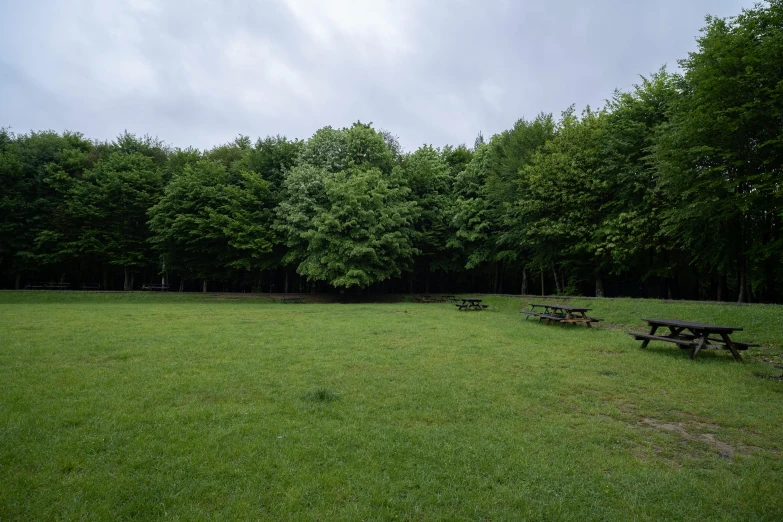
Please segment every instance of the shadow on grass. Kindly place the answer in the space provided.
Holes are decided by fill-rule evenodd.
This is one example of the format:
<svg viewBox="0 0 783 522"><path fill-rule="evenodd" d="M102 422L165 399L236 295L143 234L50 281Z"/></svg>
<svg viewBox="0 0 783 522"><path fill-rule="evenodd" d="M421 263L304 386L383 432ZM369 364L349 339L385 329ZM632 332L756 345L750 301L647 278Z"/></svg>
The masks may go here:
<svg viewBox="0 0 783 522"><path fill-rule="evenodd" d="M636 349L659 356L675 359L681 359L685 362L704 364L721 364L725 362L735 362L739 363L741 361L735 361L729 350L706 350L700 351L695 360L690 360L690 349L671 348L664 346L649 346L643 349L637 347Z"/></svg>

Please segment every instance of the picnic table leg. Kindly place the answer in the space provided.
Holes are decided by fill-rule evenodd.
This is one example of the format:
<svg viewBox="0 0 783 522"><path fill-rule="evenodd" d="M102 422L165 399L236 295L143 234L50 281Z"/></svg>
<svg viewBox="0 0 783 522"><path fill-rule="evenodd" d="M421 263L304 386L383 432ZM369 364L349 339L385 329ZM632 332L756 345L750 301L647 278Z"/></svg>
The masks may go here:
<svg viewBox="0 0 783 522"><path fill-rule="evenodd" d="M727 334L721 332L721 336L723 341L731 352L735 359L742 362L742 358Z"/></svg>
<svg viewBox="0 0 783 522"><path fill-rule="evenodd" d="M651 328L649 335L654 335L659 327L655 325L651 327ZM651 340L647 339L642 342L641 348L643 349L647 347L650 341Z"/></svg>
<svg viewBox="0 0 783 522"><path fill-rule="evenodd" d="M699 351L701 350L704 345L706 341L706 337L707 336L703 335L702 336L701 335L697 344L693 349L690 355L690 360L695 360L696 357Z"/></svg>
<svg viewBox="0 0 783 522"><path fill-rule="evenodd" d="M587 327L587 328L591 328L591 322L588 320L586 315L585 312L581 312L581 316L585 319L585 323Z"/></svg>

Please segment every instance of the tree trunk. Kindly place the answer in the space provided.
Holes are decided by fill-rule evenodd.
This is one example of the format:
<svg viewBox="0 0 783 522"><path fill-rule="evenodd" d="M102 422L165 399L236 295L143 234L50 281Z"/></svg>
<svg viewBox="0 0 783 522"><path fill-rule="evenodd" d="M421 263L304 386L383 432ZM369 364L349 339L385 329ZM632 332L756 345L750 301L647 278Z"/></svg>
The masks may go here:
<svg viewBox="0 0 783 522"><path fill-rule="evenodd" d="M205 278L202 283L202 292L205 293L207 292L207 281Z"/></svg>
<svg viewBox="0 0 783 522"><path fill-rule="evenodd" d="M124 291L128 291L130 290L129 285L129 271L127 266L125 267L124 268L124 278L123 289Z"/></svg>
<svg viewBox="0 0 783 522"><path fill-rule="evenodd" d="M556 291L558 294L562 294L562 289L559 277L558 276L555 264L553 259L552 258L551 263L554 278Z"/></svg>
<svg viewBox="0 0 783 522"><path fill-rule="evenodd" d="M287 268L285 270L284 293L288 294L289 284L289 272Z"/></svg>
<svg viewBox="0 0 783 522"><path fill-rule="evenodd" d="M495 265L493 285L492 293L496 294L498 293L499 283L500 264L498 261Z"/></svg>
<svg viewBox="0 0 783 522"><path fill-rule="evenodd" d="M411 272L409 278L409 294L413 294L413 284L414 286L413 279L414 275L413 272Z"/></svg>
<svg viewBox="0 0 783 522"><path fill-rule="evenodd" d="M595 271L595 293L596 297L604 297L604 289L602 277L600 271Z"/></svg>
<svg viewBox="0 0 783 522"><path fill-rule="evenodd" d="M131 270L130 283L130 290L133 290L135 283L135 272L132 272Z"/></svg>
<svg viewBox="0 0 783 522"><path fill-rule="evenodd" d="M108 270L106 266L104 264L102 271L102 280L103 288L104 290L108 290Z"/></svg>
<svg viewBox="0 0 783 522"><path fill-rule="evenodd" d="M747 282L747 275L746 264L744 261L740 261L739 268L739 290L738 303L744 303L748 301Z"/></svg>
<svg viewBox="0 0 783 522"><path fill-rule="evenodd" d="M545 295L544 276L544 272L542 268L540 276L541 282L541 296L543 296Z"/></svg>
<svg viewBox="0 0 783 522"><path fill-rule="evenodd" d="M673 294L672 289L671 278L667 278L666 281L666 285L667 299L669 300L673 300Z"/></svg>
<svg viewBox="0 0 783 522"><path fill-rule="evenodd" d="M21 273L17 273L15 277L15 290L19 290L20 286Z"/></svg>
<svg viewBox="0 0 783 522"><path fill-rule="evenodd" d="M181 292L184 292L184 276L180 281L179 290L177 291Z"/></svg>
<svg viewBox="0 0 783 522"><path fill-rule="evenodd" d="M717 293L717 301L721 302L726 298L727 292L727 277L725 271L721 271L718 276Z"/></svg>
<svg viewBox="0 0 783 522"><path fill-rule="evenodd" d="M522 273L521 294L522 295L527 295L528 289L528 274L526 268L523 268Z"/></svg>
<svg viewBox="0 0 783 522"><path fill-rule="evenodd" d="M428 269L425 275L425 293L428 294L430 293L430 273Z"/></svg>

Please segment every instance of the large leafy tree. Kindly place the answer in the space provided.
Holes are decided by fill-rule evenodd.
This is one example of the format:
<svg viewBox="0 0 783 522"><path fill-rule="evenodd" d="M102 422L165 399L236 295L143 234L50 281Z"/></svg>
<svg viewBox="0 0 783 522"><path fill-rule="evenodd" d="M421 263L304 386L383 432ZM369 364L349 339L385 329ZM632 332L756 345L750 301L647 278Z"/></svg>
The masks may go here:
<svg viewBox="0 0 783 522"><path fill-rule="evenodd" d="M80 179L84 171L94 160L94 146L80 134L67 132L61 135L51 131L29 133L15 136L5 130L0 138L0 174L3 184L3 194L0 198L0 234L4 234L7 241L0 249L0 254L7 271L14 275L18 286L22 274L58 270L62 276L77 260L67 246L78 230L78 225L70 220L67 211L66 195L74 183Z"/></svg>
<svg viewBox="0 0 783 522"><path fill-rule="evenodd" d="M491 233L497 226L490 219L491 213L486 181L492 169L493 151L488 144L479 144L475 150L471 159L463 171L458 174L454 183L454 198L452 224L456 231L449 241L449 246L459 251L465 260L465 268L472 269L493 258L494 250L493 238Z"/></svg>
<svg viewBox="0 0 783 522"><path fill-rule="evenodd" d="M640 279L659 278L671 283L678 267L687 260L662 231L662 212L668 205L667 194L661 189L654 159L654 148L657 132L668 120L668 115L672 102L678 97L677 78L662 69L648 78L642 76L642 81L629 92L616 91L607 106L606 125L601 144L601 171L612 195L604 205L604 220L595 237L596 255L609 273L616 274L633 274Z"/></svg>
<svg viewBox="0 0 783 522"><path fill-rule="evenodd" d="M447 246L453 232L451 227L452 207L451 193L453 181L449 167L439 151L428 145L407 156L404 169L406 182L411 191L411 195L418 205L419 213L414 225L415 231L415 246L420 254L419 258L425 272L427 284L425 291L429 292L429 273L439 270L452 270L456 268L454 251Z"/></svg>
<svg viewBox="0 0 783 522"><path fill-rule="evenodd" d="M284 197L278 208L278 230L284 234L289 251L285 260L296 265L298 273L313 281L324 281L339 288L364 287L400 275L410 268L415 250L413 243L413 224L417 211L416 203L409 198L410 190L404 183L401 170L393 165L393 156L383 136L368 125L357 123L349 129L339 131L329 128L321 129L303 146L299 164L286 175Z"/></svg>
<svg viewBox="0 0 783 522"><path fill-rule="evenodd" d="M606 118L604 112L595 112L587 109L579 119L572 111L565 112L556 136L534 155L530 164L523 169L526 186L517 203L517 211L524 224L528 244L534 254L533 259L542 270L550 265L557 291L564 292L570 275L570 282L576 284L589 275L595 277L597 294L602 294L601 272L605 267L605 258L597 253L596 236L604 216L604 206L611 196L608 183L601 169L601 145L604 135ZM568 269L568 274L564 278L562 269Z"/></svg>
<svg viewBox="0 0 783 522"><path fill-rule="evenodd" d="M769 295L780 274L778 268L781 257L780 212L783 194L779 188L783 163L783 54L783 2L776 0L746 10L734 19L708 18L696 51L680 62L685 74L679 85L682 93L673 103L670 122L661 130L657 144L657 160L662 186L674 204L664 212L666 231L679 247L690 254L694 263L718 273L737 273L738 301L747 301L752 287Z"/></svg>
<svg viewBox="0 0 783 522"><path fill-rule="evenodd" d="M23 270L22 252L32 244L32 239L26 229L31 216L28 193L31 189L29 181L25 178L22 163L19 157L15 141L15 136L8 129L0 128L0 185L3 189L0 193L0 268L13 274L15 279L15 287L19 289L21 274Z"/></svg>
<svg viewBox="0 0 783 522"><path fill-rule="evenodd" d="M163 262L172 271L190 279L202 279L205 292L208 280L236 279L247 272L254 272L266 267L269 261L267 257L277 239L269 224L273 210L268 184L258 173L246 171L230 174L223 164L213 160L201 160L193 164L189 164L168 184L160 201L149 210L150 226L154 233L152 241L161 253Z"/></svg>
<svg viewBox="0 0 783 522"><path fill-rule="evenodd" d="M67 196L67 213L72 222L79 223L78 233L62 247L79 258L95 258L101 263L124 268L124 288L129 291L132 287L133 272L155 263L149 242L151 233L147 224L147 211L158 201L162 188L161 172L155 165L153 159L138 152L125 153L116 151L84 173L83 177L72 185Z"/></svg>
<svg viewBox="0 0 783 522"><path fill-rule="evenodd" d="M490 145L492 152L492 166L486 180L486 196L489 202L490 218L497 225L492 234L494 242L494 259L498 264L503 263L516 271L521 271L521 290L523 294L528 292L528 276L527 265L531 263L531 254L525 240L526 229L524 220L520 220L514 211L514 205L527 191L526 178L522 175L524 167L530 164L535 154L554 136L555 124L551 114L541 114L534 120L530 121L523 119L518 120L512 128L492 138Z"/></svg>

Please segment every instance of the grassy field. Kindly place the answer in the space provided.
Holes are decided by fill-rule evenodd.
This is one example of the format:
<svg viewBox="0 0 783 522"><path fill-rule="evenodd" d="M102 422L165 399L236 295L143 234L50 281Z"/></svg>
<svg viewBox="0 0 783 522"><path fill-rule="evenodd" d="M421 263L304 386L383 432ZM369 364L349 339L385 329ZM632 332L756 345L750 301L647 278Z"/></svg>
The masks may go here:
<svg viewBox="0 0 783 522"><path fill-rule="evenodd" d="M783 371L783 308L625 300L586 301L607 323L600 328L549 326L522 319L518 298L488 298L489 311L463 313L446 304L281 304L259 299L181 295L2 292L0 296L0 520L116 519L243 520L783 520L783 382L776 379ZM642 325L639 318L650 316L728 323L746 328L735 338L764 343L737 364L728 352L703 352L695 362L674 345L654 343L645 351L625 331Z"/></svg>

